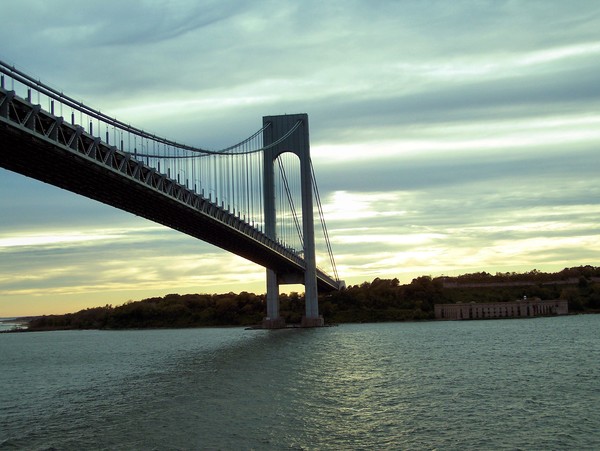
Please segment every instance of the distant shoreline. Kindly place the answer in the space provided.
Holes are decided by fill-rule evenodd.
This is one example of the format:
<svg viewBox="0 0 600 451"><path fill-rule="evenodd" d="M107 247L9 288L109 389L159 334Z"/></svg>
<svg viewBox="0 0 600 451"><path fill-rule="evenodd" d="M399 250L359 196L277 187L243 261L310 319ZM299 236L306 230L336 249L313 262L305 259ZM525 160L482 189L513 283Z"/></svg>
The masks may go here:
<svg viewBox="0 0 600 451"><path fill-rule="evenodd" d="M0 318L0 333L13 332L27 331L28 327L30 321L37 317L15 317L11 318Z"/></svg>
<svg viewBox="0 0 600 451"><path fill-rule="evenodd" d="M600 267L587 266L566 268L558 273L543 273L536 270L521 274L515 273L476 273L453 277L441 277L421 276L402 286L397 279L376 279L357 285L349 286L341 290L320 295L319 312L327 324L368 323L435 320L435 305L507 303L519 299L559 300L568 301L570 313L600 313ZM118 306L106 305L61 315L52 315L0 318L0 328L4 331L94 330L176 329L203 327L256 327L261 324L266 312L266 295L243 292L237 294L232 292L223 294L172 294L135 301L130 301ZM304 297L301 293L280 294L280 316L289 327L300 324L305 311Z"/></svg>
<svg viewBox="0 0 600 451"><path fill-rule="evenodd" d="M258 324L256 325L209 325L187 326L175 327L177 326L169 326L112 328L63 328L31 329L27 327L18 327L4 330L0 330L1 334L47 332L92 330L109 332L120 331L170 330L198 329L237 328L243 328L246 330L269 330ZM600 314L600 311L586 311L582 312L571 312L565 315L555 315L524 317L514 317L482 318L463 320L447 320L444 322L453 321L482 321L505 320L516 319L520 320L563 317L585 315L593 315ZM322 327L336 327L343 324L371 324L394 323L412 323L439 322L442 320L434 319L413 319L401 320L392 319L386 320L357 322L353 321L331 323L327 323ZM301 329L300 324L292 323L288 323L284 328L271 330ZM26 326L26 323L18 323ZM0 323L5 322L0 319Z"/></svg>

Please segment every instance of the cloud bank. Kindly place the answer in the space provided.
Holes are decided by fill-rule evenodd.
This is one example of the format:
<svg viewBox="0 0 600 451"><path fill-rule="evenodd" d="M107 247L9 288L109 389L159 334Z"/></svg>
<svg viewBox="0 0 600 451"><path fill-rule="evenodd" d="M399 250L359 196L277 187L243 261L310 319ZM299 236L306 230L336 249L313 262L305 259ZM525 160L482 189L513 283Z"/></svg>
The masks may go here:
<svg viewBox="0 0 600 451"><path fill-rule="evenodd" d="M399 277L403 283L422 274L456 274L467 271L557 270L580 264L598 264L600 192L596 179L600 163L600 88L596 80L600 67L600 7L593 1L558 2L392 1L307 2L175 1L87 2L75 8L65 1L24 0L3 5L2 41L7 43L0 58L112 116L164 136L202 147L220 148L244 138L259 128L264 115L307 112L310 118L312 154L340 276L352 284L378 277ZM5 171L0 171L0 315L61 312L82 307L174 292L264 290L263 269L200 242L119 211Z"/></svg>

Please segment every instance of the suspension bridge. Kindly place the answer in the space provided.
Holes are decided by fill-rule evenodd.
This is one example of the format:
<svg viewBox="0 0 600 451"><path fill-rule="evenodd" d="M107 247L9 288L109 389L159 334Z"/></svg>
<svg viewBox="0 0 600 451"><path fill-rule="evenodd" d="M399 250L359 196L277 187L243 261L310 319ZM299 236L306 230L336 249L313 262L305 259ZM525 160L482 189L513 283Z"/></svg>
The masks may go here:
<svg viewBox="0 0 600 451"><path fill-rule="evenodd" d="M31 177L143 217L212 244L256 263L266 268L266 315L262 327L271 328L286 327L279 311L279 285L304 283L306 311L301 324L306 327L322 326L324 321L318 310L318 291L338 290L344 285L337 273L310 154L308 115L302 114L263 117L262 127L248 138L223 149L212 150L191 146L160 137L122 122L67 96L0 60L0 167ZM326 257L317 263L316 244L325 248ZM315 234L314 210L318 212L321 234ZM322 269L322 261L328 264L327 270Z"/></svg>

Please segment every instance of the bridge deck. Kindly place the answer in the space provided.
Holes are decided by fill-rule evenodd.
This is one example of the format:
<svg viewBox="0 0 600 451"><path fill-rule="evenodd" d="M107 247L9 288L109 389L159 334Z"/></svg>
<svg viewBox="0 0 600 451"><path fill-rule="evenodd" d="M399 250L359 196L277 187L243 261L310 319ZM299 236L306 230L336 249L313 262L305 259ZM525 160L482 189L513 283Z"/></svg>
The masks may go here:
<svg viewBox="0 0 600 451"><path fill-rule="evenodd" d="M99 138L87 134L81 127L69 124L7 91L0 89L0 166L135 214L177 230L239 255L262 266L274 269L286 282L301 283L303 279L304 263L302 258L236 216L137 160L127 153L102 143ZM317 275L319 289L326 291L339 288L339 283L320 270Z"/></svg>

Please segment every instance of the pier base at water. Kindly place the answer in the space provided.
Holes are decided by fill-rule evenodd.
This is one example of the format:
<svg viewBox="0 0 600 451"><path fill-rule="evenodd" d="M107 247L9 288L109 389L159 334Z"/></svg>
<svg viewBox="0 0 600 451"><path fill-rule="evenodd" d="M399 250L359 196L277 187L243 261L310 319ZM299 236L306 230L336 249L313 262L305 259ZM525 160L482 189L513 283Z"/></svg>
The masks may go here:
<svg viewBox="0 0 600 451"><path fill-rule="evenodd" d="M262 328L265 329L278 329L285 328L286 326L285 320L283 317L279 317L275 318L265 317L262 322Z"/></svg>
<svg viewBox="0 0 600 451"><path fill-rule="evenodd" d="M324 320L323 316L320 316L315 318L311 318L304 316L303 317L301 323L301 327L309 328L310 327L323 327L324 325Z"/></svg>

